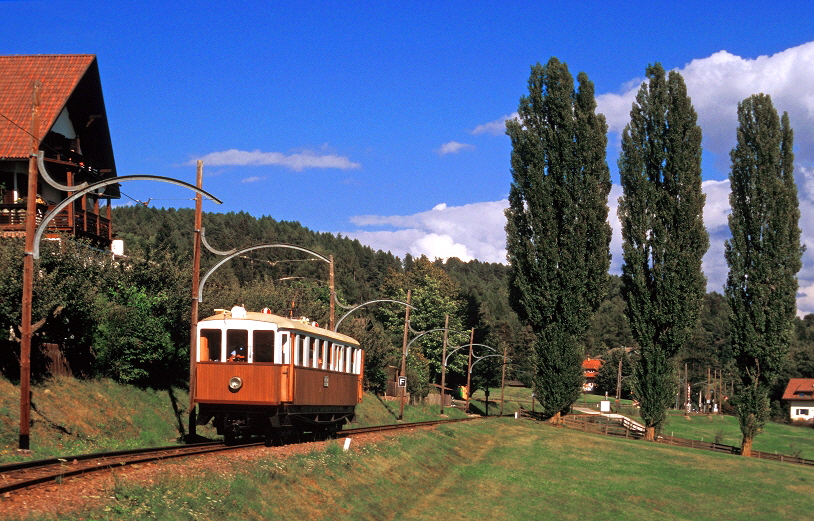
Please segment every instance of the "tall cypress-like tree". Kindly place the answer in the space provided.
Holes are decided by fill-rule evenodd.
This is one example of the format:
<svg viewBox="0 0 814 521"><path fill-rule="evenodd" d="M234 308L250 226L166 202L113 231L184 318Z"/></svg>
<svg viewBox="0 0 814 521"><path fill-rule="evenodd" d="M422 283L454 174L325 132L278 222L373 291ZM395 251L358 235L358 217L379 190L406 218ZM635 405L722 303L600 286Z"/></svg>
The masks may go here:
<svg viewBox="0 0 814 521"><path fill-rule="evenodd" d="M787 354L793 332L796 307L797 273L800 269L803 248L800 243L799 206L793 172L793 134L786 112L780 119L768 95L758 94L745 99L738 107L737 143L731 154L732 163L729 225L733 237L725 244L725 256L730 269L725 290L731 309L731 339L743 385L733 400L743 436L741 454L749 456L753 439L760 431L768 418L769 410L768 387L778 375Z"/></svg>
<svg viewBox="0 0 814 521"><path fill-rule="evenodd" d="M620 178L624 194L619 201L618 214L622 227L624 264L622 269L623 291L632 332L641 350L635 373L634 393L640 401L640 411L646 427L646 438L652 440L665 421L668 407L675 397L674 356L688 340L696 326L705 292L706 280L701 270L701 260L708 248L709 238L703 223L704 196L701 189L701 131L682 77L674 71L667 75L659 63L645 69L649 81L642 84L631 112L631 121L623 131L622 152L619 162Z"/></svg>
<svg viewBox="0 0 814 521"><path fill-rule="evenodd" d="M510 190L506 229L512 305L522 320L531 326L535 334L535 371L533 385L537 399L554 422L559 422L560 414L578 399L584 379L581 367L583 356L582 339L591 315L608 289L610 227L607 221L610 178L606 160L607 126L603 115L597 113L593 85L583 72L578 75L579 88L575 91L573 78L565 64L552 57L547 64L533 66L528 84L529 95L520 99L518 119L507 122L507 131L513 146L511 160L513 181Z"/></svg>

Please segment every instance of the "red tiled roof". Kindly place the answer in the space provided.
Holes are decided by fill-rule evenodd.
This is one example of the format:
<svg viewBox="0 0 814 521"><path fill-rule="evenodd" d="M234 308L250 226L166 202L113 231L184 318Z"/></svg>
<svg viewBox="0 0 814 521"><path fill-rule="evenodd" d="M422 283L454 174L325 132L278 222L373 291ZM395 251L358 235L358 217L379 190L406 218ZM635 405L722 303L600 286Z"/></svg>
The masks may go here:
<svg viewBox="0 0 814 521"><path fill-rule="evenodd" d="M790 379L782 398L784 400L808 401L806 400L814 401L814 379L810 378L795 378ZM803 396L800 395L802 392Z"/></svg>
<svg viewBox="0 0 814 521"><path fill-rule="evenodd" d="M583 361L582 366L584 370L591 371L597 371L601 368L602 364L602 360L598 359L594 359L588 358Z"/></svg>
<svg viewBox="0 0 814 521"><path fill-rule="evenodd" d="M0 157L9 159L28 158L31 147L31 136L30 136L33 83L37 79L42 83L40 100L39 136L43 137L54 124L68 99L87 70L96 59L94 55L32 55L30 56L0 56Z"/></svg>

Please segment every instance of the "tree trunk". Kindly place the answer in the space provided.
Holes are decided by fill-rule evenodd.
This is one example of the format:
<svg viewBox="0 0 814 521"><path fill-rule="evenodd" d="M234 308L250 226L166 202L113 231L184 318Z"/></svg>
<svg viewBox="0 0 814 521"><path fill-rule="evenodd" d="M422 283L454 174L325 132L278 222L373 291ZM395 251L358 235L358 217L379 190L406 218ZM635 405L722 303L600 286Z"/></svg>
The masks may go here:
<svg viewBox="0 0 814 521"><path fill-rule="evenodd" d="M645 428L645 432L644 439L647 441L655 441L655 427L651 426L646 426Z"/></svg>
<svg viewBox="0 0 814 521"><path fill-rule="evenodd" d="M560 426L562 424L561 413L562 412L557 412L551 417L549 421L552 425L556 426Z"/></svg>
<svg viewBox="0 0 814 521"><path fill-rule="evenodd" d="M742 441L741 450L741 455L746 457L750 457L751 455L752 446L753 438L744 436Z"/></svg>

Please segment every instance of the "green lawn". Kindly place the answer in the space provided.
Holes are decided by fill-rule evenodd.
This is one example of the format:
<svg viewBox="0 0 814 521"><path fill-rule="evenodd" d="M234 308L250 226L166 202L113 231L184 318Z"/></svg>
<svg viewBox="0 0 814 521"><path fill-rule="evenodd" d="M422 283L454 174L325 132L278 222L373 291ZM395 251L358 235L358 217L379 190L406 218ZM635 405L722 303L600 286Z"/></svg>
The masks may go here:
<svg viewBox="0 0 814 521"><path fill-rule="evenodd" d="M378 519L395 520L589 520L792 520L810 518L810 506L802 498L814 496L814 468L594 435L532 421L503 418L443 426L432 430L421 430L373 444L352 444L350 452L343 452L338 441L309 454L280 460L270 451L255 458L236 460L233 468L222 475L211 473L193 478L169 471L151 487L132 486L122 479L110 493L112 499L98 511L61 515L59 519L159 519L168 521L192 519L311 519L334 520Z"/></svg>

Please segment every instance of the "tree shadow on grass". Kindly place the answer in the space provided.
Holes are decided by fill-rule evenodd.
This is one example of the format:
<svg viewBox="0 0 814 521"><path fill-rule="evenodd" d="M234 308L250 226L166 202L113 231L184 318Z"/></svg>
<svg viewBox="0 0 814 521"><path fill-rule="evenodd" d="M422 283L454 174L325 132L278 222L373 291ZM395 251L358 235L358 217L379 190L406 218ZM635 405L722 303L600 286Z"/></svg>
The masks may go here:
<svg viewBox="0 0 814 521"><path fill-rule="evenodd" d="M181 440L185 438L186 434L184 423L185 410L179 408L178 400L172 387L168 387L167 389L168 396L170 400L177 423L177 429L180 435Z"/></svg>
<svg viewBox="0 0 814 521"><path fill-rule="evenodd" d="M391 410L390 405L386 402L377 394L376 393L376 397L387 411L393 416L393 419L397 421L398 419L398 415L395 411Z"/></svg>

